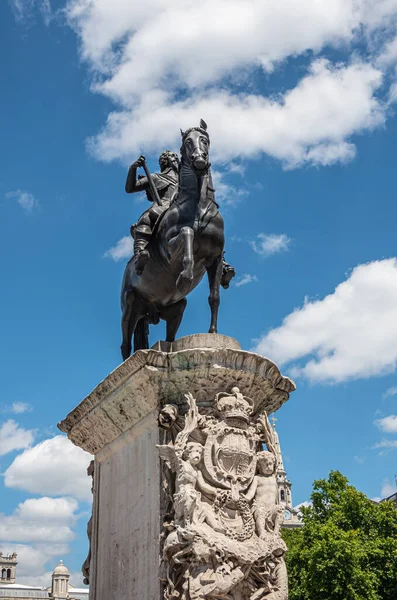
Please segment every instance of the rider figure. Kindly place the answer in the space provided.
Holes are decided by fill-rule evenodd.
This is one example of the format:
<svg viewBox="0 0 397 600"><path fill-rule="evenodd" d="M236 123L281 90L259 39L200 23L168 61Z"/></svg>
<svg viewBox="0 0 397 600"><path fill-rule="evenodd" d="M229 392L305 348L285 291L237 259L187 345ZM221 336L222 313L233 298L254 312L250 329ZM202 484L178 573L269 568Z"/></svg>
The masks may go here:
<svg viewBox="0 0 397 600"><path fill-rule="evenodd" d="M161 172L152 174L152 180L157 190L162 205L157 204L151 194L149 181L147 177L139 175L137 180L136 174L138 168L143 166L146 158L142 156L130 166L127 177L125 188L126 193L132 193L146 191L148 201L153 202L152 206L143 213L136 224L132 225L130 229L131 235L134 239L134 254L136 258L135 270L138 275L142 274L144 268L150 257L147 247L150 240L154 225L160 216L170 205L179 182L179 160L176 153L166 150L159 156L159 164ZM235 274L234 268L223 260L223 268L221 284L224 289L228 288L231 280Z"/></svg>
<svg viewBox="0 0 397 600"><path fill-rule="evenodd" d="M154 225L158 218L169 206L173 195L178 185L178 176L179 160L177 154L167 150L160 155L159 162L161 173L152 175L152 179L162 203L161 206L157 204L151 194L150 185L147 177L141 176L136 177L136 173L138 168L143 166L146 158L142 156L130 166L126 182L125 189L127 193L132 193L146 191L148 201L153 202L153 205L143 213L136 224L132 226L130 230L131 234L134 239L134 254L136 258L136 271L139 276L141 274L150 257L148 250L146 249L149 242Z"/></svg>

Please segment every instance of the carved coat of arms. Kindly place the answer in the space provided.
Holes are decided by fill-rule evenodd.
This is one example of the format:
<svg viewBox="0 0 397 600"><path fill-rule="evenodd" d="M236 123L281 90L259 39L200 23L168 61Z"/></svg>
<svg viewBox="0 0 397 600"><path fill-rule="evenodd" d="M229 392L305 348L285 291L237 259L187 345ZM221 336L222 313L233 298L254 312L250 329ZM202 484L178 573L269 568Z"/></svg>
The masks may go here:
<svg viewBox="0 0 397 600"><path fill-rule="evenodd" d="M169 493L170 515L165 519L163 558L165 571L164 582L164 598L184 600L218 599L245 600L287 600L288 592L284 555L286 548L279 534L283 511L278 503L276 475L276 457L271 428L266 415L253 417L253 401L242 395L237 387L230 392L217 394L210 415L200 415L195 400L189 393L186 397L190 407L183 421L169 406L163 409L167 415L173 413L175 429L183 422L182 428L170 444L159 446L160 456L168 466L164 472L164 488ZM167 430L173 430L167 419ZM265 442L268 450L262 450ZM160 415L159 423L165 419Z"/></svg>

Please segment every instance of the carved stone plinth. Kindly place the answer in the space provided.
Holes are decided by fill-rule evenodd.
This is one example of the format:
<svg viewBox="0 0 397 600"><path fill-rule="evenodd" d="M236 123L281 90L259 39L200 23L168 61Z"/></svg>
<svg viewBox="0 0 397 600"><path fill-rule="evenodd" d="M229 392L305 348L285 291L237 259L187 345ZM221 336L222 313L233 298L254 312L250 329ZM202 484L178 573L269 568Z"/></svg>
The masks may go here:
<svg viewBox="0 0 397 600"><path fill-rule="evenodd" d="M241 350L237 342L225 336L210 334L182 338L170 346L158 343L154 349L138 351L108 376L59 425L72 442L95 455L93 516L91 527L91 562L85 565L85 573L89 578L91 600L155 600L176 598L187 600L222 597L237 600L286 600L287 594L284 554L285 546L278 534L282 515L278 506L272 431L265 414L278 410L295 388L294 383L281 375L276 365L262 356Z"/></svg>

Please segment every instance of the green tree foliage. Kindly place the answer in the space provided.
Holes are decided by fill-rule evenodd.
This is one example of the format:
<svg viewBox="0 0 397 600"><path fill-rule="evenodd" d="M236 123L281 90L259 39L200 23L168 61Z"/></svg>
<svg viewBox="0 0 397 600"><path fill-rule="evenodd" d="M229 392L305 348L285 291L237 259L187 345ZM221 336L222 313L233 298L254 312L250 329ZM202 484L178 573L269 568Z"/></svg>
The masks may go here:
<svg viewBox="0 0 397 600"><path fill-rule="evenodd" d="M365 495L354 488L340 472L332 471L327 479L315 481L311 498L313 505L302 510L305 525L300 529L284 530L283 535L288 546L287 563L290 586L290 600L397 600L397 511L392 501L374 505Z"/></svg>

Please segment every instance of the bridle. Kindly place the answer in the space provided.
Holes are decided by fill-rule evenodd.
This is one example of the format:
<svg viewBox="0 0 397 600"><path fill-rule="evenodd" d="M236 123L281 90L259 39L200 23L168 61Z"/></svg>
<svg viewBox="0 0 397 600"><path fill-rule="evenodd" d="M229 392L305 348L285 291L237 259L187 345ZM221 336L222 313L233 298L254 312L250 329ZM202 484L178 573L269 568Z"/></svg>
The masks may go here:
<svg viewBox="0 0 397 600"><path fill-rule="evenodd" d="M189 161L191 165L195 172L199 175L204 175L209 169L211 165L208 160L208 153L210 145L210 139L207 131L200 127L191 127L186 132L182 132L182 145L180 150L182 158L186 158L186 141L189 135L192 131L196 131L206 138L208 145L205 151L201 148L199 140L195 143L193 141L193 145L192 149L189 149L190 156ZM192 159L196 151L203 157L205 157L206 163L205 167L203 169L199 169L194 166L194 159Z"/></svg>

